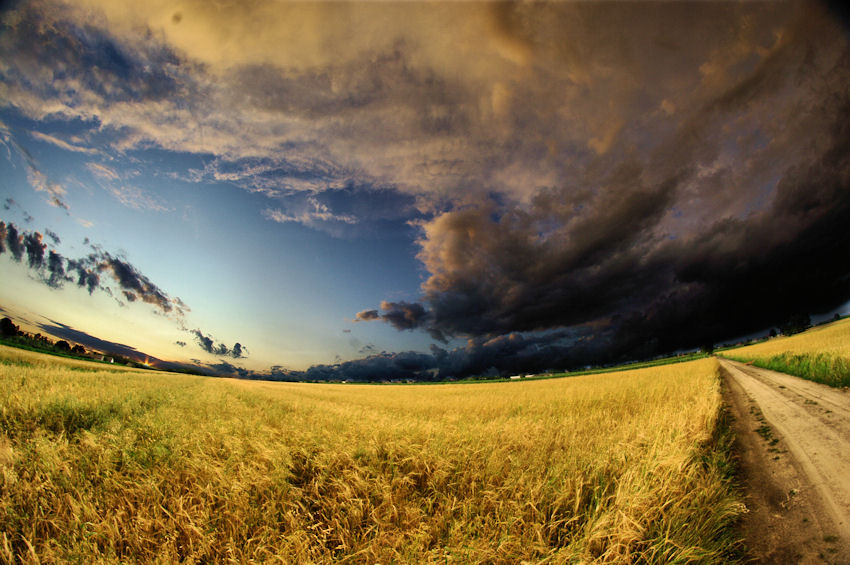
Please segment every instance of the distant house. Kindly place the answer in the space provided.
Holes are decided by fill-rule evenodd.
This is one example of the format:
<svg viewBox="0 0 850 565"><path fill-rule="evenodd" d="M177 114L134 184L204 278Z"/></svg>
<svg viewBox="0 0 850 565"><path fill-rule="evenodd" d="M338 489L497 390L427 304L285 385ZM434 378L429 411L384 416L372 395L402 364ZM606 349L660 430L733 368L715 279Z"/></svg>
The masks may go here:
<svg viewBox="0 0 850 565"><path fill-rule="evenodd" d="M522 375L513 375L509 377L511 381L512 380L517 380L523 378Z"/></svg>

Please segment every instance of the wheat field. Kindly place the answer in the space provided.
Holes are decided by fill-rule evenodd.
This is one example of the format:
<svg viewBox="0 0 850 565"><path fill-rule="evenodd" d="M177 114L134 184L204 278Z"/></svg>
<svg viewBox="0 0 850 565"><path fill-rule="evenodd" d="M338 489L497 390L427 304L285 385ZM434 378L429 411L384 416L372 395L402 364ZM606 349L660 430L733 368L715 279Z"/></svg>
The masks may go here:
<svg viewBox="0 0 850 565"><path fill-rule="evenodd" d="M726 351L723 355L741 361L751 362L761 367L791 374L836 387L850 387L850 317L824 325L815 327L795 335L777 337L761 343Z"/></svg>
<svg viewBox="0 0 850 565"><path fill-rule="evenodd" d="M831 354L850 358L850 318L846 318L824 325L811 328L805 332L789 336L781 336L753 345L734 349L734 354L750 358L765 358L786 353L793 354Z"/></svg>
<svg viewBox="0 0 850 565"><path fill-rule="evenodd" d="M714 358L625 372L532 382L506 382L469 385L393 386L253 382L114 368L1 347L0 360L0 562L181 563L725 563L736 559L740 549L731 526L743 509L732 488L728 461L729 435L723 432L717 362Z"/></svg>

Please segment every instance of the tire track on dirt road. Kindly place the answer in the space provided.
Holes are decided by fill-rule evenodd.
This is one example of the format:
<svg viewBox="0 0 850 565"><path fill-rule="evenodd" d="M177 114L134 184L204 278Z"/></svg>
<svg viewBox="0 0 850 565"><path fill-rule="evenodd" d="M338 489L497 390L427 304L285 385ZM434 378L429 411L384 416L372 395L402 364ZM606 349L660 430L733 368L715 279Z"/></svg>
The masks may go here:
<svg viewBox="0 0 850 565"><path fill-rule="evenodd" d="M736 400L739 407L736 417L748 420L747 425L772 442L770 450L763 442L750 442L744 449L760 449L764 451L755 465L777 469L756 469L757 482L776 482L772 485L750 484L749 488L783 490L789 499L801 492L813 494L806 497L806 510L820 526L820 537L829 542L825 550L832 552L828 557L842 563L850 559L850 393L787 375L720 358L719 363L730 382L727 387L729 394L740 396ZM742 415L740 395L745 395L750 408ZM767 453L780 453L787 450L788 461L776 461L782 458ZM787 500L780 505L786 509L789 504ZM815 550L826 561L823 551ZM802 522L809 521L804 515ZM746 466L747 457L742 456Z"/></svg>

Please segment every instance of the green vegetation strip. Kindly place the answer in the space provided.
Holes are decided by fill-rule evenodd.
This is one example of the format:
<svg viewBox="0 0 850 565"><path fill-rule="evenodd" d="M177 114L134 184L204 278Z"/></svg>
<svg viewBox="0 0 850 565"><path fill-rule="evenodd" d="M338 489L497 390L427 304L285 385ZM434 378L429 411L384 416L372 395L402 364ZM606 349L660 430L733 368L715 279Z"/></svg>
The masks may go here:
<svg viewBox="0 0 850 565"><path fill-rule="evenodd" d="M755 366L794 375L809 380L834 387L850 387L850 359L827 353L798 354L785 353L762 359L757 358L753 359L736 356L727 356L736 361L751 363Z"/></svg>

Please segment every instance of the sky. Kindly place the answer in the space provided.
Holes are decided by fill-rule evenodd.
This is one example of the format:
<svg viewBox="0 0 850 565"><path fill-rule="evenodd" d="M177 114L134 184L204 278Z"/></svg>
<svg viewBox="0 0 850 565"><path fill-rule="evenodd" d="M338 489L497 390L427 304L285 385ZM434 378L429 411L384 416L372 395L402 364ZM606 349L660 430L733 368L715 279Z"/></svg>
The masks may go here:
<svg viewBox="0 0 850 565"><path fill-rule="evenodd" d="M223 374L370 378L531 371L637 359L714 343L779 325L793 315L845 311L850 297L850 50L847 19L824 4L807 2L338 2L224 1L23 0L4 4L0 18L0 309L26 328L90 345L106 344Z"/></svg>

